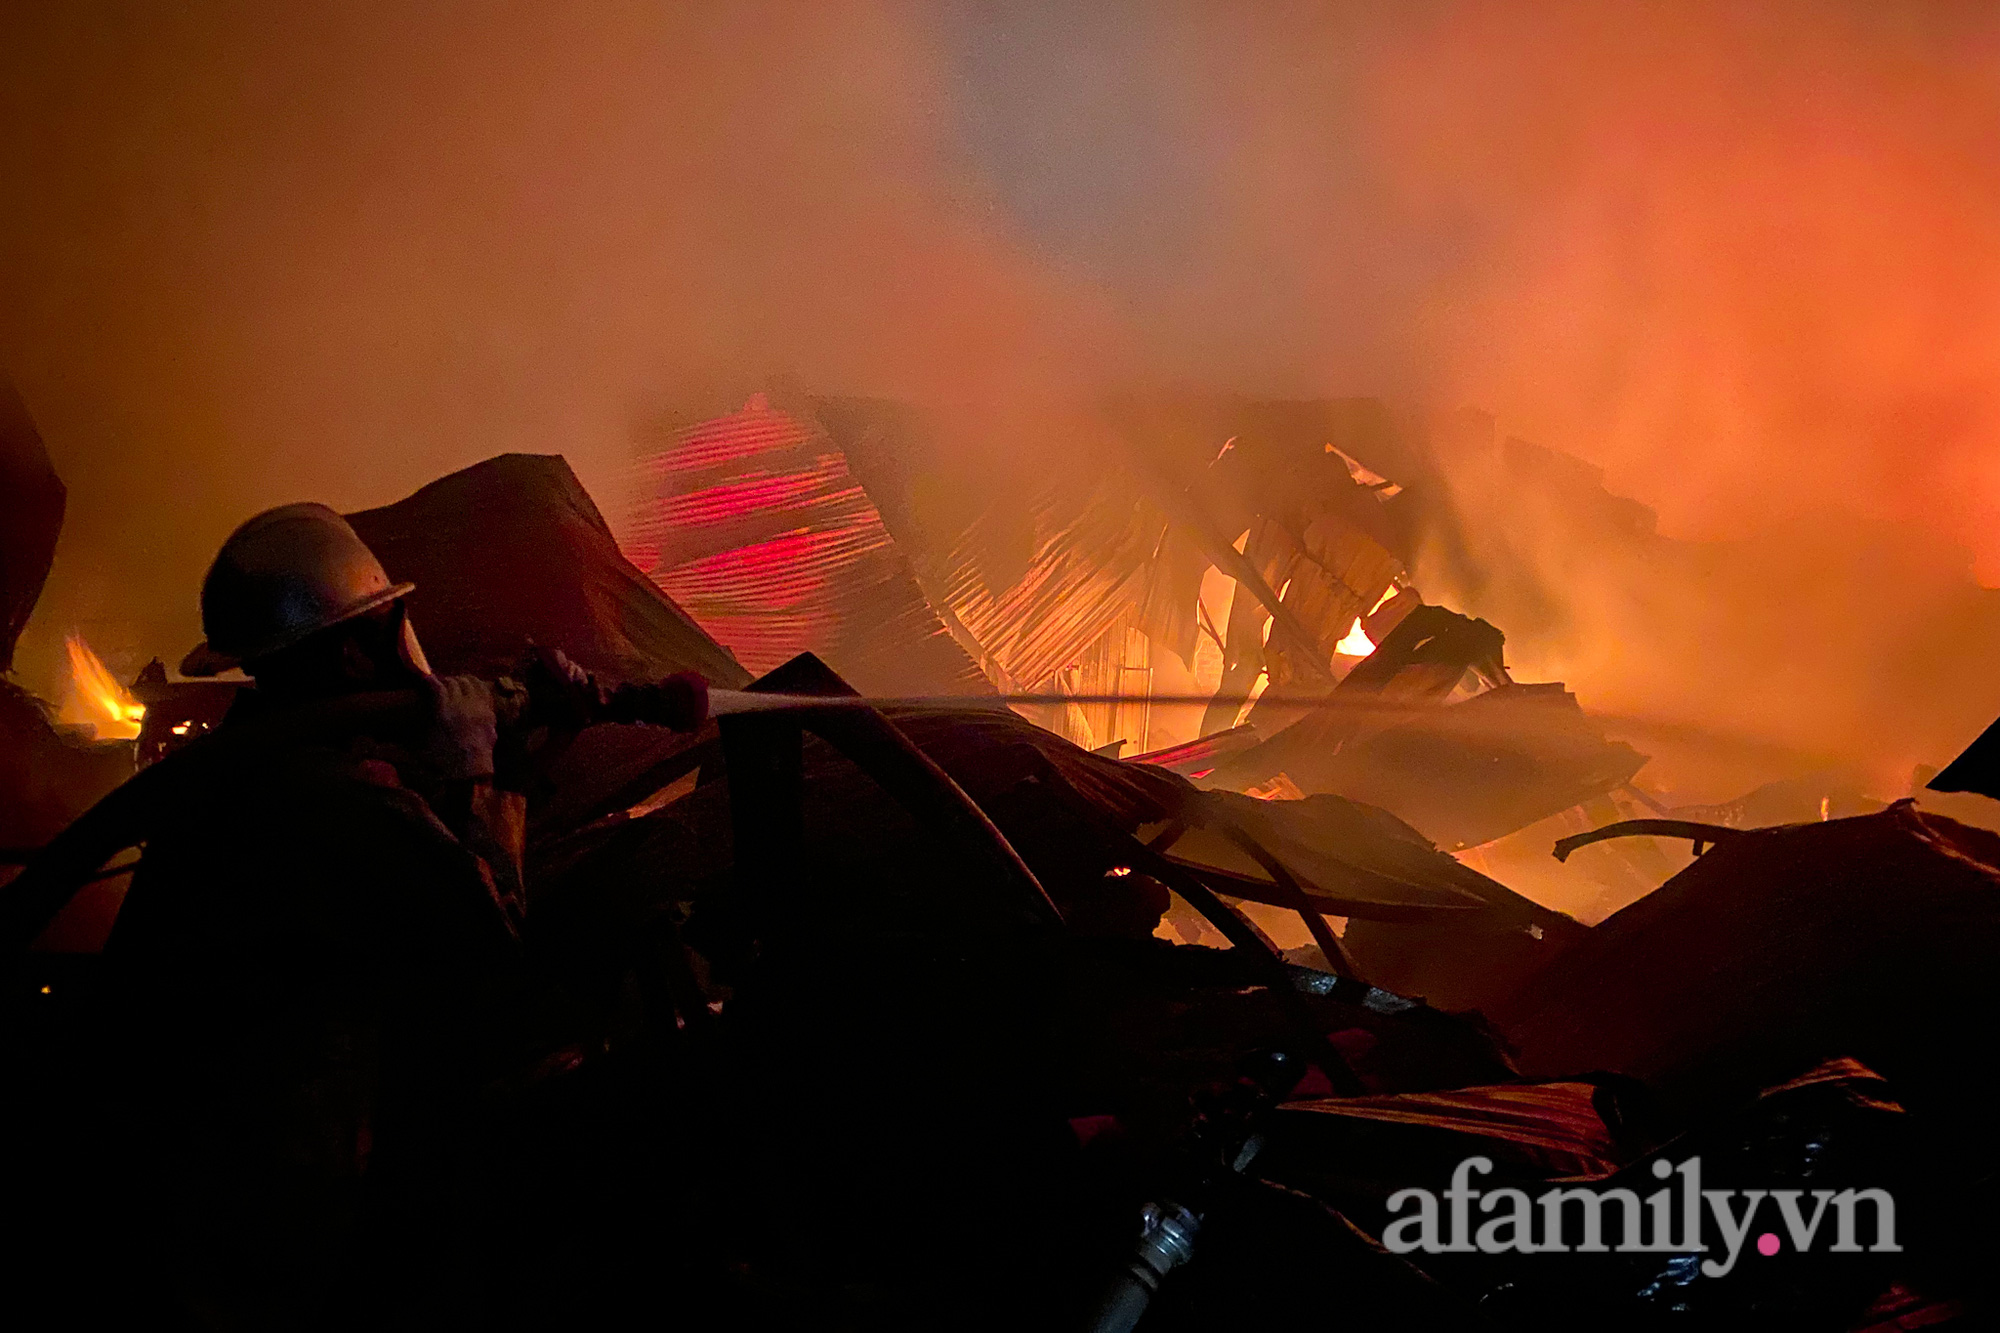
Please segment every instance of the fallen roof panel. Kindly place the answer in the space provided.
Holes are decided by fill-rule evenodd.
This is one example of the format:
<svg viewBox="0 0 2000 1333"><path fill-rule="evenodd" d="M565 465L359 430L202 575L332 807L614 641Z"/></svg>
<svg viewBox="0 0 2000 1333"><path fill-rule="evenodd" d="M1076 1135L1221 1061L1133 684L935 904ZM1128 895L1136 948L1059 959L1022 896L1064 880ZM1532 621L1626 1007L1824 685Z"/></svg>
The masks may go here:
<svg viewBox="0 0 2000 1333"><path fill-rule="evenodd" d="M625 558L594 503L561 456L507 453L441 478L394 504L347 516L393 578L417 585L407 601L432 664L444 672L503 672L515 666L531 644L560 649L591 671L622 680L655 680L677 671L697 671L715 685L738 687L750 677L731 655Z"/></svg>

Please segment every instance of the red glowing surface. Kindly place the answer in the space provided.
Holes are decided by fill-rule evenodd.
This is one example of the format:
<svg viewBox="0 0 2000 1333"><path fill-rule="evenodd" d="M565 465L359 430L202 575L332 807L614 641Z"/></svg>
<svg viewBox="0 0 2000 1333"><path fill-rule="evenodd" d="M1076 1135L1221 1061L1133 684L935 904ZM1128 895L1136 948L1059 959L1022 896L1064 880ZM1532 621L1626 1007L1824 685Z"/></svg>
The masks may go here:
<svg viewBox="0 0 2000 1333"><path fill-rule="evenodd" d="M879 577L856 567L894 547L875 506L849 472L845 459L807 424L773 410L759 396L734 415L699 424L681 435L670 448L640 465L641 489L623 545L627 557L752 671L765 671L802 651L821 650L838 637L862 595Z"/></svg>

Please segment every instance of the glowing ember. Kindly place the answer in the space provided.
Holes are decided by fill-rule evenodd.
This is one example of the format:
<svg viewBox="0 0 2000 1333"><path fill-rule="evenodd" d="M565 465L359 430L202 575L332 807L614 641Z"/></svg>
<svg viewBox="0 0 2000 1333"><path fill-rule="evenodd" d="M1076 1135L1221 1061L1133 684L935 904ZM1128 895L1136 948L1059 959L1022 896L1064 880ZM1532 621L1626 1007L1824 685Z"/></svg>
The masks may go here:
<svg viewBox="0 0 2000 1333"><path fill-rule="evenodd" d="M91 725L97 739L135 739L146 710L117 680L80 636L71 633L64 639L70 662L73 689L62 715L63 721Z"/></svg>
<svg viewBox="0 0 2000 1333"><path fill-rule="evenodd" d="M1357 657L1366 657L1375 651L1376 646L1367 636L1363 630L1361 621L1358 617L1347 635L1335 645L1335 653Z"/></svg>

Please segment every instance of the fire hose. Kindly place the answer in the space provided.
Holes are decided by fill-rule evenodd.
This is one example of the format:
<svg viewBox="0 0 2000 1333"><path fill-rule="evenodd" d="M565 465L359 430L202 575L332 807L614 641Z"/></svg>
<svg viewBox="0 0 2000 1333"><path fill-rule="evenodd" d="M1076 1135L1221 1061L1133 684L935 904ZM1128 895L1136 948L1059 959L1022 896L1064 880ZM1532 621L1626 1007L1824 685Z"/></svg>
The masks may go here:
<svg viewBox="0 0 2000 1333"><path fill-rule="evenodd" d="M1235 1082L1206 1090L1192 1099L1194 1114L1176 1171L1181 1181L1141 1209L1139 1233L1118 1272L1112 1276L1084 1327L1087 1333L1132 1333L1158 1294L1165 1278L1194 1259L1204 1221L1244 1176L1264 1147L1266 1122L1278 1102L1301 1078L1303 1061L1282 1050L1266 1050L1249 1057Z"/></svg>
<svg viewBox="0 0 2000 1333"><path fill-rule="evenodd" d="M20 849L24 872L0 889L0 953L26 949L84 884L106 874L105 863L119 852L142 844L171 818L179 800L204 786L209 775L264 751L419 722L432 701L426 691L410 689L353 694L208 733L134 775L75 820L42 849ZM693 732L710 718L783 712L796 716L877 777L883 785L1027 894L1036 909L1059 921L1061 916L1030 869L963 789L865 700L850 696L712 690L697 676L682 675L648 686L622 687L600 702L589 719L653 723Z"/></svg>
<svg viewBox="0 0 2000 1333"><path fill-rule="evenodd" d="M87 881L131 868L104 869L112 855L143 843L172 808L176 793L199 787L205 774L264 750L418 722L431 699L423 690L406 689L353 694L205 734L136 774L87 811L42 849L4 849L0 863L24 864L24 872L0 889L0 953L28 947ZM593 702L575 721L645 722L691 732L710 719L780 713L815 719L837 747L859 746L904 776L898 788L977 846L1006 849L999 856L1008 877L1022 881L1045 914L1057 913L1040 884L975 803L879 713L884 708L994 708L1149 701L1155 705L1227 703L1220 696L1033 693L960 696L872 696L710 688L699 676L684 672L653 684L619 687ZM1291 698L1268 693L1239 697L1287 706L1397 716L1429 711L1425 703L1317 695Z"/></svg>

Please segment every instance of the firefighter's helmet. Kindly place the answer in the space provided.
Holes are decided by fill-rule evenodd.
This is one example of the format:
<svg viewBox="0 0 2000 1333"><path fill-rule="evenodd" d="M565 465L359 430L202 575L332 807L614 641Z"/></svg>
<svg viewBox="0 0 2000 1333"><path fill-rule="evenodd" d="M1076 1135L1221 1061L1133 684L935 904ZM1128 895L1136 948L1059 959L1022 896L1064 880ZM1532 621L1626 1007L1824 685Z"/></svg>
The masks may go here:
<svg viewBox="0 0 2000 1333"><path fill-rule="evenodd" d="M318 503L298 503L267 510L244 522L224 543L204 582L201 600L205 642L190 652L180 667L185 676L207 676L265 657L322 630L394 602L414 589L411 583L392 583L380 561L339 513Z"/></svg>

